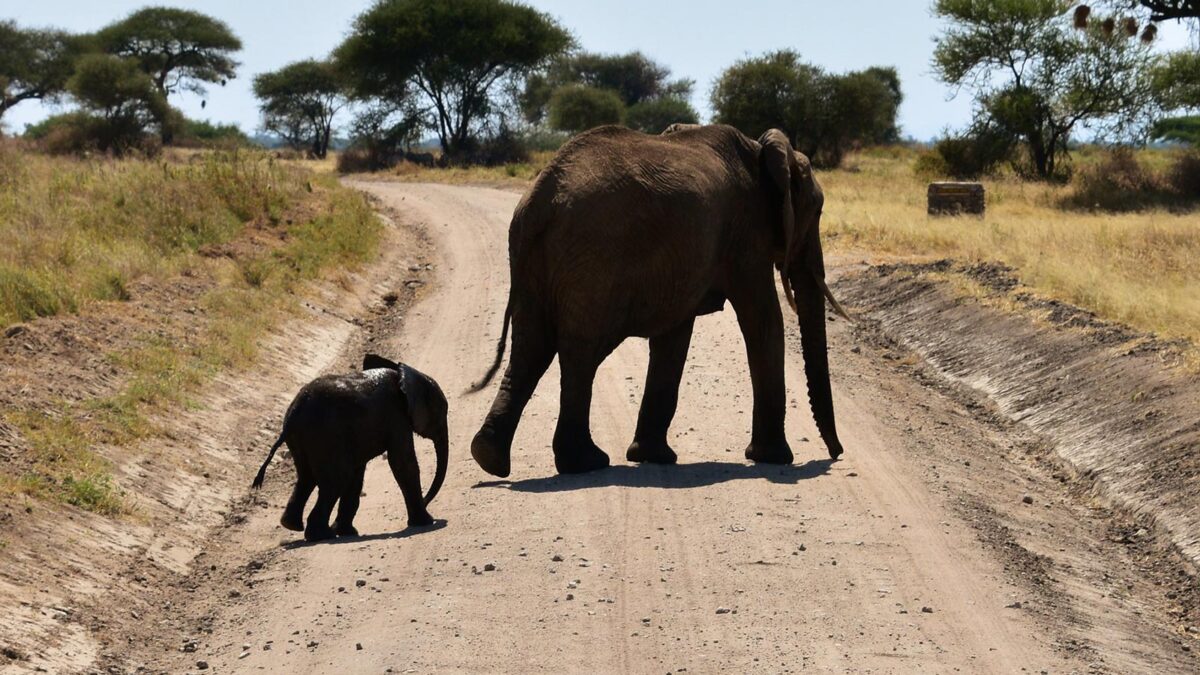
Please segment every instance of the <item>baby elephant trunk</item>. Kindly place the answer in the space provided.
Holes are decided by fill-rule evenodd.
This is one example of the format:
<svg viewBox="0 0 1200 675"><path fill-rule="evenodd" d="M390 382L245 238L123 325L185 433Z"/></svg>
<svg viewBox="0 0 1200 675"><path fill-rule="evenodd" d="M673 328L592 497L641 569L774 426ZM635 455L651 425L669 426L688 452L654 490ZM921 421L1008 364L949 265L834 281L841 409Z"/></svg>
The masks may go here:
<svg viewBox="0 0 1200 675"><path fill-rule="evenodd" d="M424 500L426 505L432 502L442 485L446 476L448 465L448 433L446 429L442 429L433 440L435 449L437 464L434 477Z"/></svg>

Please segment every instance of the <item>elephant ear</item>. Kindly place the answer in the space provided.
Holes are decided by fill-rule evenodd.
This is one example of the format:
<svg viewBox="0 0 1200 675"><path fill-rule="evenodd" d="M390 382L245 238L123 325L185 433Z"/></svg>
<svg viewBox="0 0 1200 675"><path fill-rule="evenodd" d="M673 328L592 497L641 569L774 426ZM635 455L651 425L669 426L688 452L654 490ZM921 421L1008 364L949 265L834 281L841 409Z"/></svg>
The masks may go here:
<svg viewBox="0 0 1200 675"><path fill-rule="evenodd" d="M363 359L362 366L362 370L383 369L400 369L399 364L384 357L374 354L366 354Z"/></svg>
<svg viewBox="0 0 1200 675"><path fill-rule="evenodd" d="M782 196L782 202L779 206L780 221L779 225L784 241L783 261L780 267L780 274L786 298L793 311L797 310L795 298L788 276L788 271L794 255L794 244L796 236L796 222L793 197L793 173L798 169L791 144L786 135L778 129L769 129L757 140L761 146L760 159L761 169Z"/></svg>

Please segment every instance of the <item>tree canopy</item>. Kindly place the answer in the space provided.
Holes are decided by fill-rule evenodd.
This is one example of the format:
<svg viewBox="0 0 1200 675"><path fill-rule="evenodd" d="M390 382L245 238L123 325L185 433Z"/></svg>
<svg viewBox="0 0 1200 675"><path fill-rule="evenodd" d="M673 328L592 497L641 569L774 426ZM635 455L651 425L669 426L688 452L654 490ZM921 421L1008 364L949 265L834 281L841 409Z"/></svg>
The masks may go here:
<svg viewBox="0 0 1200 675"><path fill-rule="evenodd" d="M779 128L787 134L795 147L806 154L817 166L837 166L847 151L857 144L892 142L899 136L896 118L902 97L898 75L893 68L878 67L844 74L829 74L819 67L802 62L798 54L790 50L782 50L738 62L724 71L715 84L710 95L716 122L733 125L754 138L770 128Z"/></svg>
<svg viewBox="0 0 1200 675"><path fill-rule="evenodd" d="M1094 21L1082 29L1073 28L1069 0L938 0L933 7L936 15L950 23L937 39L932 66L945 83L972 89L976 100L976 125L1022 140L1029 153L1030 167L1039 178L1054 176L1072 134L1080 125L1090 128L1098 137L1114 140L1143 139L1159 110L1152 74L1158 59L1146 43L1133 37L1137 31L1113 30L1111 23Z"/></svg>
<svg viewBox="0 0 1200 675"><path fill-rule="evenodd" d="M688 79L671 79L671 70L636 51L626 54L608 55L584 52L565 55L554 60L544 69L528 77L520 97L520 106L527 122L537 125L549 119L550 126L560 130L576 132L588 127L561 126L555 122L564 119L554 114L554 102L571 101L575 106L571 120L582 120L581 115L591 114L595 118L615 123L619 117L632 128L655 134L673 122L698 122L698 115L688 101L695 82ZM581 87L589 90L611 92L620 103L621 115L615 115L611 97L579 93ZM588 101L604 106L590 114L581 109ZM564 97L557 96L560 89L569 91Z"/></svg>
<svg viewBox="0 0 1200 675"><path fill-rule="evenodd" d="M571 46L571 36L550 17L531 8L503 0L459 0L453 3L436 0L378 0L375 5L355 19L350 35L334 52L337 60L351 76L357 95L364 98L397 98L414 88L426 99L432 110L432 127L438 135L444 154L452 158L468 152L480 128L494 110L493 91L503 79L533 71Z"/></svg>
<svg viewBox="0 0 1200 675"><path fill-rule="evenodd" d="M81 51L80 40L60 30L23 28L10 21L0 21L0 119L8 109L26 100L52 99L64 93L67 81L71 77L76 59Z"/></svg>
<svg viewBox="0 0 1200 675"><path fill-rule="evenodd" d="M206 83L222 84L235 77L238 64L231 56L242 49L242 43L224 22L195 11L164 7L146 7L100 30L96 36L98 46L105 52L135 60L143 71L150 76L156 88L164 97L181 90L202 94Z"/></svg>
<svg viewBox="0 0 1200 675"><path fill-rule="evenodd" d="M310 59L293 63L273 72L261 74L254 78L253 87L256 97L260 99L260 109L263 129L280 135L294 149L306 148L316 159L326 156L332 132L334 116L346 103L348 91L344 79L331 62Z"/></svg>
<svg viewBox="0 0 1200 675"><path fill-rule="evenodd" d="M625 107L620 97L615 91L578 84L570 84L558 88L554 91L549 104L549 118L550 126L559 130L576 133L601 125L622 123L625 113Z"/></svg>

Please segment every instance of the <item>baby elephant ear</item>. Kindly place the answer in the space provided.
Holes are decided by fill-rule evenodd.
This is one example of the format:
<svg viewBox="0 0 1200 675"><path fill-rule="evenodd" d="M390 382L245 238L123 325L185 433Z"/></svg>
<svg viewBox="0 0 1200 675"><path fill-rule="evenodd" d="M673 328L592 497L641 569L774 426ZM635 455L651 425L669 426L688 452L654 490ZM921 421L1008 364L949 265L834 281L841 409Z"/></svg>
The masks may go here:
<svg viewBox="0 0 1200 675"><path fill-rule="evenodd" d="M383 357L373 354L368 354L363 357L362 370L368 370L384 368L391 369L399 369L399 364Z"/></svg>

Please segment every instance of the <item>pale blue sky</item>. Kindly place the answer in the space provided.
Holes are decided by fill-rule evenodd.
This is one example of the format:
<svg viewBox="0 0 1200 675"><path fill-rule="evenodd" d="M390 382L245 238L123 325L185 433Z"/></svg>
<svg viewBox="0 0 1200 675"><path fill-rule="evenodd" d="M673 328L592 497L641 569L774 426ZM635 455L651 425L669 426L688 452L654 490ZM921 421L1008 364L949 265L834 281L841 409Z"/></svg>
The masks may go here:
<svg viewBox="0 0 1200 675"><path fill-rule="evenodd" d="M709 116L708 90L720 71L737 59L787 47L799 51L804 59L836 72L876 65L895 65L900 73L905 96L899 120L904 134L927 140L946 127L960 127L970 118L970 97L964 93L952 99L952 92L932 76L929 65L933 36L939 32L939 24L929 13L929 0L851 0L843 3L814 0L698 0L669 2L649 0L527 0L530 4L556 17L586 50L613 53L638 49L670 67L676 76L696 79L693 103L705 118ZM200 109L200 98L190 94L177 95L171 101L191 117L236 123L249 133L258 127L258 112L249 86L252 76L303 58L324 56L344 38L353 18L373 3L369 0L160 0L161 4L197 9L226 21L244 42L239 76L226 87L210 87L205 111ZM92 31L149 3L145 0L2 0L0 18L12 18L22 25L55 26L74 31ZM5 115L6 126L17 132L50 112L49 107L24 102ZM1180 47L1188 42L1187 32L1175 25L1162 29L1161 47Z"/></svg>

